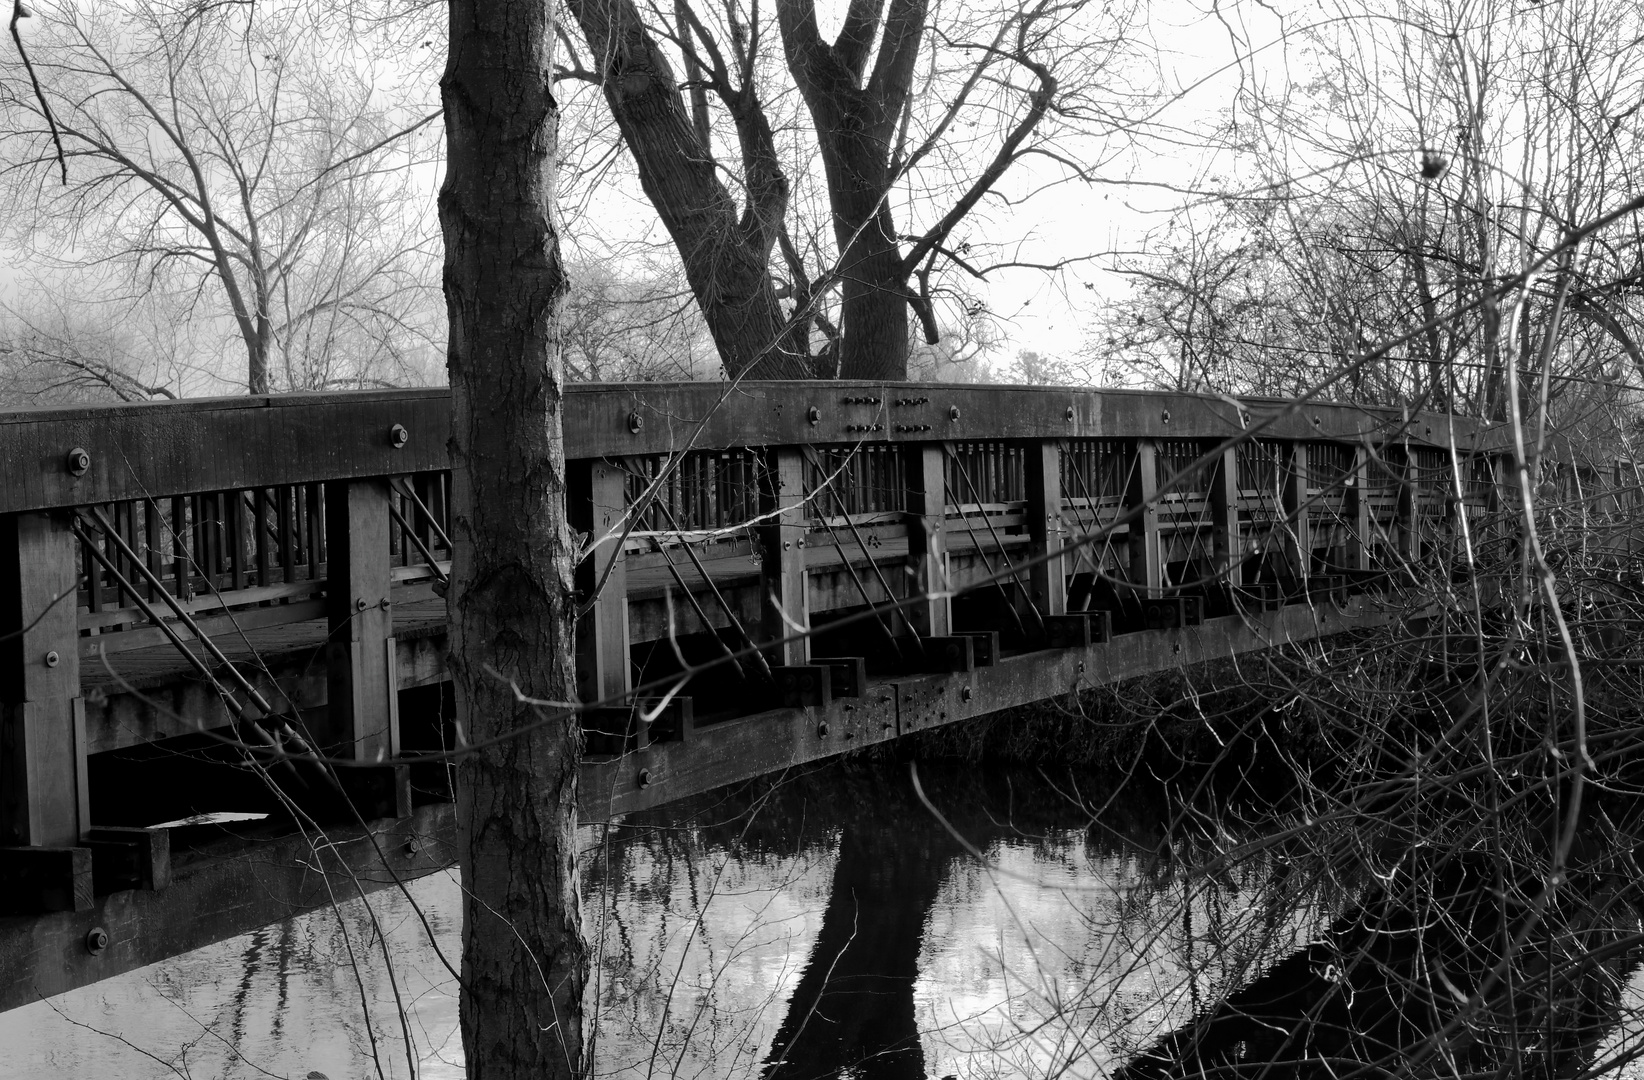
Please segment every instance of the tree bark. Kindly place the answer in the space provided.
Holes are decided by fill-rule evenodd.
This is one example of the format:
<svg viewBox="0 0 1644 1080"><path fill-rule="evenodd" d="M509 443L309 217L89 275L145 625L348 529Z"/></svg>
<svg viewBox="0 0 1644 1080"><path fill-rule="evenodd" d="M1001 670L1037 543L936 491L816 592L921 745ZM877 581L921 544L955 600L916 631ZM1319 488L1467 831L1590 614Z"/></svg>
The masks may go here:
<svg viewBox="0 0 1644 1080"><path fill-rule="evenodd" d="M575 718L522 704L509 683L539 700L566 701L572 692L572 558L564 506L563 389L556 319L566 288L554 215L557 106L550 92L554 8L538 0L450 0L450 58L441 85L447 133L447 174L438 200L446 247L444 282L450 325L453 583L449 596L450 662L462 735L479 747L460 761L457 790L464 911L460 1011L468 1077L578 1077L582 1070L582 998L587 961L579 918L574 839L580 728Z"/></svg>
<svg viewBox="0 0 1644 1080"><path fill-rule="evenodd" d="M731 87L728 71L711 74L737 125L748 189L746 204L742 208L719 179L712 149L685 104L671 67L631 0L570 0L569 5L597 62L606 100L638 169L642 187L672 238L727 372L734 378L746 373L759 378L807 378L811 373L807 344L788 327L770 272L770 260L788 200L788 185L775 151L773 134L750 86Z"/></svg>

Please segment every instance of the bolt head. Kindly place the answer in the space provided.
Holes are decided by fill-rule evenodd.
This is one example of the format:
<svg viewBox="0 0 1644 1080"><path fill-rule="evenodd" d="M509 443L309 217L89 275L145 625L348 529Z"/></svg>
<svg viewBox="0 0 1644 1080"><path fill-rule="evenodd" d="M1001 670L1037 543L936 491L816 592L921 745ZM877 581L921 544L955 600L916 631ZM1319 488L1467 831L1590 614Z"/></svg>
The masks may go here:
<svg viewBox="0 0 1644 1080"><path fill-rule="evenodd" d="M813 406L808 409L807 416L810 425L815 426L819 424L821 420L821 413L818 407Z"/></svg>
<svg viewBox="0 0 1644 1080"><path fill-rule="evenodd" d="M818 738L824 738L828 736L829 732L829 726L826 722L818 723L817 732Z"/></svg>
<svg viewBox="0 0 1644 1080"><path fill-rule="evenodd" d="M401 449L409 442L410 434L407 428L397 423L391 426L389 433L389 439L391 446L395 449Z"/></svg>
<svg viewBox="0 0 1644 1080"><path fill-rule="evenodd" d="M644 418L638 411L631 411L627 419L628 428L632 434L637 434L643 429L644 423Z"/></svg>
<svg viewBox="0 0 1644 1080"><path fill-rule="evenodd" d="M44 658L45 665L49 668L54 668L60 664L60 654L54 650L48 652Z"/></svg>
<svg viewBox="0 0 1644 1080"><path fill-rule="evenodd" d="M961 409L956 405L950 407L949 414L950 421L957 422L961 417Z"/></svg>
<svg viewBox="0 0 1644 1080"><path fill-rule="evenodd" d="M357 611L363 612L368 605L366 600L362 597L357 599L355 603L355 607Z"/></svg>
<svg viewBox="0 0 1644 1080"><path fill-rule="evenodd" d="M88 451L80 447L75 447L68 452L66 459L66 466L71 475L75 477L83 476L89 471L91 464L91 457Z"/></svg>
<svg viewBox="0 0 1644 1080"><path fill-rule="evenodd" d="M84 942L87 952L94 956L100 954L108 947L110 939L106 930L101 927L93 927L86 935Z"/></svg>
<svg viewBox="0 0 1644 1080"><path fill-rule="evenodd" d="M636 783L638 787L642 789L646 788L650 785L651 779L648 768L641 768L638 772L636 778Z"/></svg>

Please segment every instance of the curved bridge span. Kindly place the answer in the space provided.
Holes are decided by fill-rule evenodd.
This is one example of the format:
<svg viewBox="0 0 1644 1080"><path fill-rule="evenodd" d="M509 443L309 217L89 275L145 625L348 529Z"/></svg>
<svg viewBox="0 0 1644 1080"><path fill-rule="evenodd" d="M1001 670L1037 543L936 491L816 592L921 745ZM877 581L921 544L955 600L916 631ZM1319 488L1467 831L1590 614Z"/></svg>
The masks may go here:
<svg viewBox="0 0 1644 1080"><path fill-rule="evenodd" d="M801 382L573 386L564 416L568 510L587 552L578 568L577 680L588 750L579 786L583 817L596 820L1093 685L1350 630L1397 617L1387 594L1497 504L1500 457L1489 432L1458 418L1308 402L1045 388ZM444 670L446 581L451 560L448 394L413 390L33 410L0 414L0 695L0 1010L65 991L325 903L447 866L454 827L447 755L457 744ZM329 772L303 756L312 749L355 763Z"/></svg>

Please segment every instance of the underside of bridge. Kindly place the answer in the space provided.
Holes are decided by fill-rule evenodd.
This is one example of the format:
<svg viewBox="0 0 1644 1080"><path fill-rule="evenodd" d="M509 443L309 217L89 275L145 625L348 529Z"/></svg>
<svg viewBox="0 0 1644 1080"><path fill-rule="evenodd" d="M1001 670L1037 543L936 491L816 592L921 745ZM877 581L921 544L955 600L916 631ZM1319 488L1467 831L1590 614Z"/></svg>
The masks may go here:
<svg viewBox="0 0 1644 1080"><path fill-rule="evenodd" d="M595 821L1080 689L1398 619L1396 588L1411 564L1441 550L1460 518L1490 509L1497 463L1472 429L1343 406L1051 389L797 383L596 387L576 391L567 419L571 517L587 535L576 658L588 752L579 782L582 818ZM1 415L0 632L7 633L0 800L0 1009L10 1008L451 865L455 827L448 765L459 742L444 674L448 401L441 391L416 391L35 411ZM346 763L322 767L309 748Z"/></svg>

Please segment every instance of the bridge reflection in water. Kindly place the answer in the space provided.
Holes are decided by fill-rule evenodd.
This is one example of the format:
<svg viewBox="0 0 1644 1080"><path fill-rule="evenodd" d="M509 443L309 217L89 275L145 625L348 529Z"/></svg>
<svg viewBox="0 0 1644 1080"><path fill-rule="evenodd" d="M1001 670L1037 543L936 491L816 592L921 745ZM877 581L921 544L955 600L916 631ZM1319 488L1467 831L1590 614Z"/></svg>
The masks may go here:
<svg viewBox="0 0 1644 1080"><path fill-rule="evenodd" d="M598 820L1094 684L1382 622L1397 616L1396 592L1412 565L1449 550L1465 518L1475 538L1487 535L1500 461L1485 432L1454 418L1322 404L1115 391L829 383L575 387L565 414L570 515L589 543L576 580L585 606L575 645L589 756L580 781L584 816ZM442 750L454 744L444 673L444 593L449 564L448 398L436 390L37 410L0 416L0 598L9 725L0 814L0 890L13 914L0 919L0 1009L97 980L328 902L322 867L368 889L446 866L453 822ZM206 811L268 815L250 826L158 827ZM293 811L332 827L323 846L293 827ZM300 759L311 747L354 764L331 771ZM666 709L647 703L677 688Z"/></svg>
<svg viewBox="0 0 1644 1080"><path fill-rule="evenodd" d="M641 813L613 832L584 828L585 916L597 959L590 997L595 1075L823 1077L1340 1075L1374 1063L1377 1074L1476 1075L1498 1066L1513 1019L1497 994L1439 1054L1421 1063L1411 1053L1463 1008L1449 987L1478 984L1479 968L1494 960L1494 867L1472 855L1411 863L1412 876L1340 878L1322 861L1275 839L1287 822L1281 813L1267 834L1242 832L1231 814L1212 832L1161 831L1181 807L1144 782L1099 812L1070 801L1073 777L924 763L920 775L936 806L986 857L972 859L914 798L905 765L841 765ZM255 1068L281 1075L365 1076L375 1067L343 934L353 935L386 1076L404 1075L403 1037L381 957L358 946L373 939L371 924L355 901L336 915L320 911L0 1018L9 1063L36 1080L131 1073L143 1061L130 1046L70 1027L71 1021L114 1032L203 1076ZM1618 1026L1644 1004L1637 926L1640 882L1623 874L1635 837L1623 829L1590 839L1572 888L1521 955L1516 1075L1573 1075L1644 1046L1644 1031ZM420 1074L429 1080L462 1075L454 983L404 897L385 893L375 904L410 1012ZM436 874L411 889L448 958L459 948L459 899L453 879ZM1247 844L1256 855L1206 873L1226 844ZM1545 994L1551 955L1559 992Z"/></svg>

